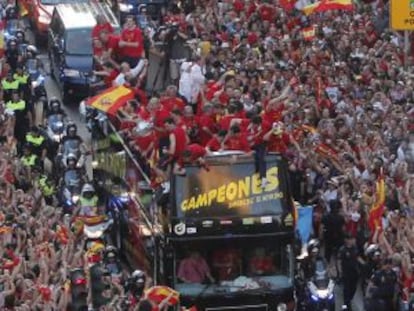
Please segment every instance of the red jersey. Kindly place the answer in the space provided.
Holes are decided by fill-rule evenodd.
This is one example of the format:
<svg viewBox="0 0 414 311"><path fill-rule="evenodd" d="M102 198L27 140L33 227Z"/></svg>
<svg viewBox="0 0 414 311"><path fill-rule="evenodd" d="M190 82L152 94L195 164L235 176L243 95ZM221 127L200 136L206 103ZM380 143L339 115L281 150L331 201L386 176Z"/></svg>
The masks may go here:
<svg viewBox="0 0 414 311"><path fill-rule="evenodd" d="M280 134L282 135L273 135L270 139L267 144L268 148L268 151L273 152L285 153L286 152L288 148L290 143L290 139L289 134L285 133Z"/></svg>
<svg viewBox="0 0 414 311"><path fill-rule="evenodd" d="M191 152L190 161L190 162L194 162L203 157L206 155L206 151L204 147L198 144L191 144L187 146L186 149L187 150Z"/></svg>
<svg viewBox="0 0 414 311"><path fill-rule="evenodd" d="M280 104L274 109L270 109L265 111L263 115L263 121L264 119L267 123L272 124L275 122L281 121L283 116L283 111L285 110L285 106L282 102L282 104Z"/></svg>
<svg viewBox="0 0 414 311"><path fill-rule="evenodd" d="M170 117L170 112L165 109L161 108L156 113L153 122L154 122L154 126L158 128L164 128L164 123L166 119ZM167 137L169 133L158 130L158 138L165 137Z"/></svg>
<svg viewBox="0 0 414 311"><path fill-rule="evenodd" d="M114 31L112 25L109 23L107 22L103 24L98 24L93 28L91 34L93 39L94 38L99 38L102 31L108 31L109 33L113 33Z"/></svg>
<svg viewBox="0 0 414 311"><path fill-rule="evenodd" d="M249 152L250 150L250 146L249 144L245 133L238 133L240 134L233 135L228 138L225 143L225 149L227 150L231 150Z"/></svg>
<svg viewBox="0 0 414 311"><path fill-rule="evenodd" d="M146 151L155 140L155 135L156 134L152 133L146 136L138 136L134 138L134 142L138 148L142 151Z"/></svg>
<svg viewBox="0 0 414 311"><path fill-rule="evenodd" d="M219 128L223 130L229 130L231 121L235 118L237 117L233 115L226 115L222 117L219 122Z"/></svg>
<svg viewBox="0 0 414 311"><path fill-rule="evenodd" d="M126 42L130 42L138 43L138 47L130 47L124 46L120 48L123 56L134 57L134 58L141 57L143 52L143 38L141 30L137 27L132 28L134 29L123 29L121 33L121 40Z"/></svg>
<svg viewBox="0 0 414 311"><path fill-rule="evenodd" d="M164 97L160 99L161 106L162 105L166 110L171 111L177 109L181 111L183 111L185 104L183 100L181 98L177 97Z"/></svg>
<svg viewBox="0 0 414 311"><path fill-rule="evenodd" d="M111 87L113 82L118 75L119 73L116 69L112 69L112 70L109 74L109 75L104 77L104 81L106 86L109 87Z"/></svg>
<svg viewBox="0 0 414 311"><path fill-rule="evenodd" d="M260 257L255 257L251 259L250 263L250 267L255 271L270 272L273 270L273 266L272 259L268 257L258 258Z"/></svg>
<svg viewBox="0 0 414 311"><path fill-rule="evenodd" d="M181 156L185 150L187 145L187 135L185 131L182 127L177 126L171 133L175 138L175 150L173 156L175 158L177 158L181 157Z"/></svg>
<svg viewBox="0 0 414 311"><path fill-rule="evenodd" d="M216 129L216 125L215 120L213 116L203 115L199 118L199 140L201 145L205 146L211 138L211 134L205 131L204 128L206 128L213 133L214 133Z"/></svg>
<svg viewBox="0 0 414 311"><path fill-rule="evenodd" d="M209 148L211 152L219 151L221 148L221 144L217 138L215 137L213 137L207 142L206 147L207 148Z"/></svg>

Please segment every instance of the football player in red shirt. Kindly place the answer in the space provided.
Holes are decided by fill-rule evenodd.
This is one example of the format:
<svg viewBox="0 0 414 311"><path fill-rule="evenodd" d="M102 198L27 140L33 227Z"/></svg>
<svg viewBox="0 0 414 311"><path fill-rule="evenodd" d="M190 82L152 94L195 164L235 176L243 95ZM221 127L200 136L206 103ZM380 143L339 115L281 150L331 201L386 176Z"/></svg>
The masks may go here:
<svg viewBox="0 0 414 311"><path fill-rule="evenodd" d="M121 37L118 45L121 50L122 57L125 62L129 63L130 67L132 68L136 66L141 58L145 57L144 52L143 36L141 31L136 25L135 20L133 16L127 16L124 28L121 33Z"/></svg>

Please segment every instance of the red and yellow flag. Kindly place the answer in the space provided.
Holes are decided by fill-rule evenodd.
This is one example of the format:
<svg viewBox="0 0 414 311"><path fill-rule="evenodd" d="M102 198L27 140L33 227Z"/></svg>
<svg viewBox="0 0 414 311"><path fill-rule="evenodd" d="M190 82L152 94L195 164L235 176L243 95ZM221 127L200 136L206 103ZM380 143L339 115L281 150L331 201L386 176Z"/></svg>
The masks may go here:
<svg viewBox="0 0 414 311"><path fill-rule="evenodd" d="M369 212L368 221L368 227L373 234L377 228L382 228L382 216L384 211L385 205L385 180L384 175L382 169L381 171L376 184L376 198L374 203L372 207Z"/></svg>
<svg viewBox="0 0 414 311"><path fill-rule="evenodd" d="M111 87L107 89L101 93L87 100L86 104L95 108L108 114L115 115L119 108L120 108L129 100L134 99L134 94L132 90L122 85L118 86Z"/></svg>
<svg viewBox="0 0 414 311"><path fill-rule="evenodd" d="M302 35L304 40L308 41L312 41L316 36L316 26L315 25L302 29Z"/></svg>
<svg viewBox="0 0 414 311"><path fill-rule="evenodd" d="M172 306L176 305L179 301L179 292L176 291L169 287L165 286L154 286L150 288L145 292L146 299L147 298L153 302L159 304L165 300L167 299L167 301L166 301L168 305Z"/></svg>
<svg viewBox="0 0 414 311"><path fill-rule="evenodd" d="M317 145L314 151L318 154L324 158L338 162L339 162L338 153L335 149L328 145L324 143L321 143Z"/></svg>
<svg viewBox="0 0 414 311"><path fill-rule="evenodd" d="M335 10L345 10L350 11L354 8L352 0L322 0L317 2L310 5L304 7L302 10L305 15L309 15L315 13L328 11Z"/></svg>

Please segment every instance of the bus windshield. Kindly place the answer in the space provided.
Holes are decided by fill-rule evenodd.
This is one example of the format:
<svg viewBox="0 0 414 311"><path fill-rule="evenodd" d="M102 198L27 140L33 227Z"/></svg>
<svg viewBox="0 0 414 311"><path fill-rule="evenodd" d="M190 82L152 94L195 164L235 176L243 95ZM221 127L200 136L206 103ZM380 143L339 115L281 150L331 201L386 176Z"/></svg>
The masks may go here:
<svg viewBox="0 0 414 311"><path fill-rule="evenodd" d="M184 247L176 249L176 264L175 287L182 295L192 297L208 296L212 295L245 293L251 291L268 291L292 287L293 265L293 257L290 245L273 237L253 241L248 243L244 240L236 241L209 242L205 241L202 245L194 245L186 243ZM253 242L255 247L250 246Z"/></svg>
<svg viewBox="0 0 414 311"><path fill-rule="evenodd" d="M251 216L279 215L288 208L289 201L287 191L287 184L281 160L269 157L267 163L266 184L261 184L261 180L255 170L254 161L242 161L230 164L225 162L209 165L208 170L197 167L186 167L186 176L176 176L174 182L174 189L175 217L182 218L240 217Z"/></svg>
<svg viewBox="0 0 414 311"><path fill-rule="evenodd" d="M75 29L67 32L65 43L67 54L78 55L92 55L92 44L91 29Z"/></svg>

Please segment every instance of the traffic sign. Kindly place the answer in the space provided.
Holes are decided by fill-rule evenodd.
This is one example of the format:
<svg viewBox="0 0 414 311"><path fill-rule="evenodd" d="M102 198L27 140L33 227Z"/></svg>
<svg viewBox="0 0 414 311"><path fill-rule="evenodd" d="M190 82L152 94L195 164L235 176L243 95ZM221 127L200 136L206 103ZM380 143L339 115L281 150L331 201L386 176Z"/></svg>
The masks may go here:
<svg viewBox="0 0 414 311"><path fill-rule="evenodd" d="M414 0L390 0L390 27L394 30L414 30Z"/></svg>

